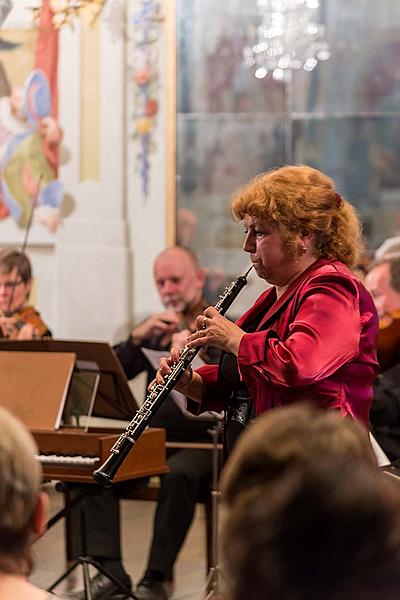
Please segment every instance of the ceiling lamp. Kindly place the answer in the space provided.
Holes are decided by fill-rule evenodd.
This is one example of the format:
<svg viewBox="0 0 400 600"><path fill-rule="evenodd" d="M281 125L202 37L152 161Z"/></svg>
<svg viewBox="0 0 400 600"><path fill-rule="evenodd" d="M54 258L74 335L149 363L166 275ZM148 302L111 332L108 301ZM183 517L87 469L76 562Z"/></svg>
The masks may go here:
<svg viewBox="0 0 400 600"><path fill-rule="evenodd" d="M286 81L290 80L293 70L303 69L309 72L316 68L318 61L328 60L330 56L329 44L322 39L325 32L325 26L317 21L320 4L319 0L257 0L258 7L262 22L254 28L252 34L252 42L244 48L244 64L253 70L255 77L261 79L271 74L274 79Z"/></svg>

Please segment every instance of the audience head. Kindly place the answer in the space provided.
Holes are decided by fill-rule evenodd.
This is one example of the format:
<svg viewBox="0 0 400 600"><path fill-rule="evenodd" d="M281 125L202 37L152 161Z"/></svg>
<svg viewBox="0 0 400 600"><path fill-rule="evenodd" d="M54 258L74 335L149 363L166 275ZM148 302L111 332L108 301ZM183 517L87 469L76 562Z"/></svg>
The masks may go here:
<svg viewBox="0 0 400 600"><path fill-rule="evenodd" d="M223 531L222 550L228 585L228 600L311 600L375 600L396 600L400 583L400 486L378 470L367 432L362 426L334 411L322 410L309 403L292 405L267 412L256 419L241 436L222 474L221 488L228 512Z"/></svg>
<svg viewBox="0 0 400 600"><path fill-rule="evenodd" d="M44 531L47 515L47 496L40 492L41 478L41 467L35 456L37 450L31 435L20 422L2 407L0 407L0 573L27 575L31 568L30 545L34 539Z"/></svg>
<svg viewBox="0 0 400 600"><path fill-rule="evenodd" d="M244 219L246 215L264 220L275 228L289 247L296 251L295 242L299 235L313 234L313 255L317 258L336 258L350 266L358 265L361 243L361 235L360 224L354 208L337 193L333 180L318 170L305 165L289 165L258 175L235 194L232 201L232 212L235 218Z"/></svg>
<svg viewBox="0 0 400 600"><path fill-rule="evenodd" d="M156 259L154 265L154 278L161 300L166 308L179 312L185 312L192 308L200 302L205 281L205 276L203 271L200 267L196 256L193 251L186 248L176 246L168 248L162 252Z"/></svg>
<svg viewBox="0 0 400 600"><path fill-rule="evenodd" d="M8 311L13 312L22 307L28 299L31 290L32 278L32 273L30 261L26 255L15 249L2 249L0 252L0 311L4 312Z"/></svg>
<svg viewBox="0 0 400 600"><path fill-rule="evenodd" d="M243 491L255 485L272 480L293 465L300 465L317 460L325 456L342 457L347 460L353 459L376 467L376 461L366 429L348 417L344 417L332 410L323 410L310 404L302 403L288 406L269 411L259 416L241 435L222 473L221 485L227 505L233 504L237 496Z"/></svg>
<svg viewBox="0 0 400 600"><path fill-rule="evenodd" d="M222 545L224 566L228 589L227 600L340 600L395 600L399 597L400 581L400 486L384 474L357 460L328 457L322 455L307 463L289 466L279 477L243 489L231 507L225 526Z"/></svg>
<svg viewBox="0 0 400 600"><path fill-rule="evenodd" d="M365 285L370 292L374 300L379 317L381 318L386 314L390 315L395 311L400 310L400 255L387 255L372 263L365 278Z"/></svg>

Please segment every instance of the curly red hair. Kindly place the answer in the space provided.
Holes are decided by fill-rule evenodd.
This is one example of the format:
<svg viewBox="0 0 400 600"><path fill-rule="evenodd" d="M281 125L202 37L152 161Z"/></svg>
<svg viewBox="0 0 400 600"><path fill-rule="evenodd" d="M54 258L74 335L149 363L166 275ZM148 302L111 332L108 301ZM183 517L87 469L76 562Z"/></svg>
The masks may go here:
<svg viewBox="0 0 400 600"><path fill-rule="evenodd" d="M320 258L336 258L349 266L356 266L359 262L362 245L360 222L355 208L337 193L334 182L331 178L314 168L304 165L288 165L258 175L233 195L231 208L234 218L241 220L246 214L264 219L273 223L290 247L299 233L310 232L314 234L315 253Z"/></svg>

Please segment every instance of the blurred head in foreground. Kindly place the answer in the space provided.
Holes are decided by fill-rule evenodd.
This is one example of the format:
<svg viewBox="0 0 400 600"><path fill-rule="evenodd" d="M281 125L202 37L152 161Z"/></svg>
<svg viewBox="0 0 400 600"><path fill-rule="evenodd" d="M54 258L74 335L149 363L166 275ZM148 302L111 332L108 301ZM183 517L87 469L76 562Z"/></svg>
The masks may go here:
<svg viewBox="0 0 400 600"><path fill-rule="evenodd" d="M266 413L256 419L241 436L223 472L221 484L223 498L228 509L222 539L223 565L227 576L229 600L334 600L375 599L396 600L400 587L400 486L377 469L374 455L364 428L332 411L323 411L307 404L289 406Z"/></svg>
<svg viewBox="0 0 400 600"><path fill-rule="evenodd" d="M0 406L0 574L25 575L29 574L32 564L30 553L30 545L44 531L47 520L48 498L40 489L42 478L41 466L35 456L37 450L32 437L25 427L4 408Z"/></svg>
<svg viewBox="0 0 400 600"><path fill-rule="evenodd" d="M400 488L398 483L368 464L353 459L348 461L341 457L337 459L320 457L314 461L290 466L276 478L242 490L231 505L223 533L223 566L228 584L227 600L323 600L395 600L399 597L400 581Z"/></svg>
<svg viewBox="0 0 400 600"><path fill-rule="evenodd" d="M365 429L350 418L344 418L333 410L327 411L306 403L301 403L270 411L258 417L246 430L239 439L236 446L223 471L221 485L223 490L225 503L231 504L239 493L253 485L268 481L279 475L288 467L331 456L335 458L353 459L376 467L376 460Z"/></svg>

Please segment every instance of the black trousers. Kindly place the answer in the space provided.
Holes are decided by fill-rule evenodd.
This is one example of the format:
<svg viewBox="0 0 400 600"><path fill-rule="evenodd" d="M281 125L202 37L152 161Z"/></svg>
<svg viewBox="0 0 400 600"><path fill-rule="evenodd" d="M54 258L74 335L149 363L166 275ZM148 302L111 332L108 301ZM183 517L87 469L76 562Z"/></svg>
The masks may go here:
<svg viewBox="0 0 400 600"><path fill-rule="evenodd" d="M168 457L169 472L162 476L159 496L154 519L152 540L148 558L148 568L162 572L167 577L171 577L174 564L193 519L196 502L209 490L212 479L212 454L211 450L193 449L178 449L171 452ZM82 553L81 526L83 516L87 554L101 560L121 560L120 526L118 485L108 489L97 487L87 495L82 505L73 509L70 516L71 538L70 550L73 558Z"/></svg>
<svg viewBox="0 0 400 600"><path fill-rule="evenodd" d="M193 519L196 502L210 489L212 478L212 454L209 450L187 449L180 449L168 457L169 472L163 476L153 526L153 535L148 560L148 568L160 571L168 577L172 576L173 566L184 541Z"/></svg>

